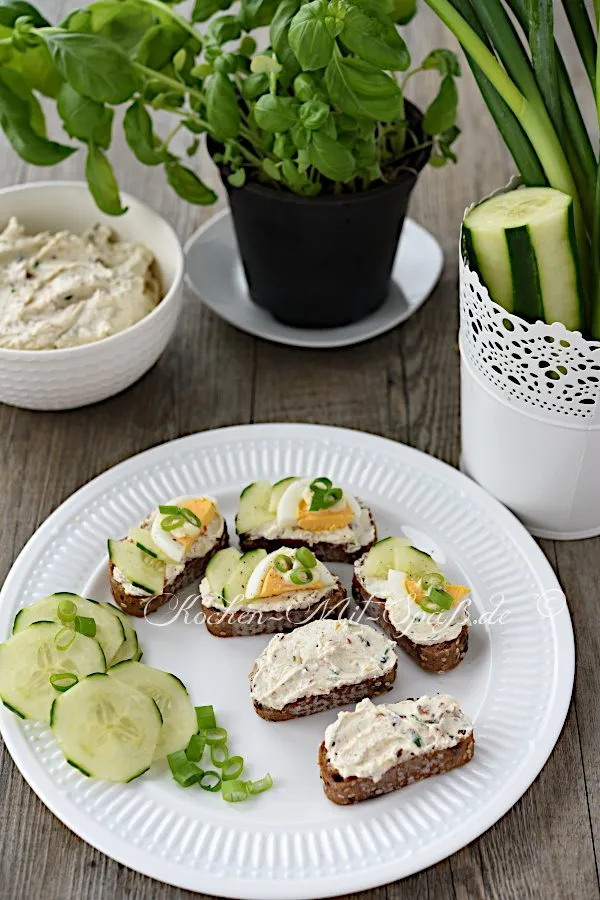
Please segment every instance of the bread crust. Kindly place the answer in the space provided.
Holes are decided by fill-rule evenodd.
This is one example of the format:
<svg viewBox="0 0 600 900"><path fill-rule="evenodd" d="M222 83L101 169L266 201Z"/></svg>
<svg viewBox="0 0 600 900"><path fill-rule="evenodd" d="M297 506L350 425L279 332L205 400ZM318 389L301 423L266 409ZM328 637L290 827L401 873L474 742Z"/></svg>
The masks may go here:
<svg viewBox="0 0 600 900"><path fill-rule="evenodd" d="M391 669L383 675L369 678L355 684L341 685L324 694L307 696L296 700L279 709L268 707L261 704L253 698L254 708L258 715L269 721L282 721L314 714L351 703L356 703L367 697L372 697L392 690L397 673L397 660Z"/></svg>
<svg viewBox="0 0 600 900"><path fill-rule="evenodd" d="M202 604L202 609L206 626L213 636L226 638L288 632L311 621L315 618L339 618L347 611L348 601L343 585L338 579L329 593L308 607L277 611L266 611L242 609L232 611L215 609Z"/></svg>
<svg viewBox="0 0 600 900"><path fill-rule="evenodd" d="M262 537L251 538L244 534L239 534L238 537L241 549L245 552L256 549L265 549L268 553L276 551L283 545L295 549L305 546L309 547L318 559L323 562L352 563L358 559L373 546L377 539L377 532L373 514L369 511L370 523L373 529L373 539L355 550L349 551L346 544L333 544L329 542L319 541L308 542L303 540L285 538L269 539Z"/></svg>
<svg viewBox="0 0 600 900"><path fill-rule="evenodd" d="M390 620L385 605L385 599L371 597L360 578L355 572L352 584L352 593L354 598L366 611L368 616L372 618L406 653L426 671L436 673L442 673L454 669L463 659L468 649L468 626L465 625L454 639L426 645L416 643L405 635L397 631Z"/></svg>
<svg viewBox="0 0 600 900"><path fill-rule="evenodd" d="M433 749L424 754L398 761L394 766L387 770L379 781L357 776L343 778L330 762L324 742L320 745L318 757L321 779L324 791L329 800L339 805L349 805L399 789L416 781L449 771L466 764L473 758L475 744L473 732L469 732L462 740L452 747L441 749Z"/></svg>
<svg viewBox="0 0 600 900"><path fill-rule="evenodd" d="M217 552L229 546L229 537L226 522L220 537L208 553L201 557L196 557L189 560L184 569L163 593L151 596L140 597L128 594L123 587L113 576L114 564L109 560L109 578L112 595L118 606L127 614L137 617L144 617L153 612L166 603L180 590L195 582L199 583L203 576L209 561Z"/></svg>

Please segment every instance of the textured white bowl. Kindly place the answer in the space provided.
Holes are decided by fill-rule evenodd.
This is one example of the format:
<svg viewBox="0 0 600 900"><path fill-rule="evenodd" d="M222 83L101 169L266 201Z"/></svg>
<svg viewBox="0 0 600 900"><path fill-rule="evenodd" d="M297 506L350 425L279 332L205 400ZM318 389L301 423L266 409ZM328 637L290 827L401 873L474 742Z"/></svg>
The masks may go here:
<svg viewBox="0 0 600 900"><path fill-rule="evenodd" d="M29 232L66 229L79 234L98 221L113 228L122 239L142 243L151 249L156 259L164 293L163 299L149 315L124 331L90 344L55 350L17 350L0 348L0 401L15 406L38 410L55 410L79 407L99 401L118 393L133 383L152 367L165 348L173 333L181 307L184 260L181 244L171 225L157 213L140 201L126 194L121 195L128 210L123 216L116 218L105 215L96 206L84 182L37 182L0 190L0 228L4 228L10 216L15 215Z"/></svg>

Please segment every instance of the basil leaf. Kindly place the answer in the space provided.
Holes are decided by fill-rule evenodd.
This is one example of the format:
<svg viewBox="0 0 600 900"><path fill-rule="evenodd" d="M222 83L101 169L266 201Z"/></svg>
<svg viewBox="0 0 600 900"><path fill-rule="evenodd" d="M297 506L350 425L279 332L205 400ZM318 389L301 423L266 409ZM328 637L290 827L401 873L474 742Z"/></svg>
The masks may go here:
<svg viewBox="0 0 600 900"><path fill-rule="evenodd" d="M25 16L31 18L33 26L37 28L48 26L50 24L36 8L23 0L3 0L0 3L0 25L12 28L18 18Z"/></svg>
<svg viewBox="0 0 600 900"><path fill-rule="evenodd" d="M128 209L122 206L117 182L111 164L101 149L90 143L86 163L85 172L90 191L97 205L101 210L109 215L119 216L125 213Z"/></svg>
<svg viewBox="0 0 600 900"><path fill-rule="evenodd" d="M421 65L421 68L427 70L434 69L444 76L448 75L458 77L461 73L460 64L457 56L453 51L442 48L430 52Z"/></svg>
<svg viewBox="0 0 600 900"><path fill-rule="evenodd" d="M164 162L164 153L157 150L155 137L153 132L152 119L142 103L135 101L126 111L123 122L123 126L126 139L128 145L136 157L141 163L151 166Z"/></svg>
<svg viewBox="0 0 600 900"><path fill-rule="evenodd" d="M242 86L242 95L247 100L252 100L268 91L269 88L268 75L264 73L254 73L247 76L244 80Z"/></svg>
<svg viewBox="0 0 600 900"><path fill-rule="evenodd" d="M217 18L212 21L208 29L207 36L209 42L218 44L219 46L232 40L237 40L241 34L241 25L235 16L231 15L225 15Z"/></svg>
<svg viewBox="0 0 600 900"><path fill-rule="evenodd" d="M326 69L325 80L331 100L344 112L357 118L366 118L376 121L392 121L402 116L402 93L396 81L379 69L360 59L344 57L335 51Z"/></svg>
<svg viewBox="0 0 600 900"><path fill-rule="evenodd" d="M454 126L456 119L458 96L456 85L451 76L446 76L442 81L439 93L427 109L423 121L423 130L430 135L435 135L449 130Z"/></svg>
<svg viewBox="0 0 600 900"><path fill-rule="evenodd" d="M279 6L274 16L270 26L269 36L271 45L277 56L280 60L286 50L290 49L288 36L290 23L298 11L300 4L299 0L285 0Z"/></svg>
<svg viewBox="0 0 600 900"><path fill-rule="evenodd" d="M303 70L310 71L325 67L329 62L334 46L334 40L329 32L325 21L327 12L327 5L326 0L314 0L301 8L291 21L288 37L289 43Z"/></svg>
<svg viewBox="0 0 600 900"><path fill-rule="evenodd" d="M268 93L259 98L254 109L254 117L259 127L268 132L284 132L290 129L298 121L297 102L293 97L279 97Z"/></svg>
<svg viewBox="0 0 600 900"><path fill-rule="evenodd" d="M240 126L240 114L235 89L227 76L218 71L208 79L205 85L206 107L208 121L218 139L225 140L234 138L238 135Z"/></svg>
<svg viewBox="0 0 600 900"><path fill-rule="evenodd" d="M410 56L407 46L394 25L351 6L344 20L344 27L340 34L340 40L349 50L373 65L386 70L406 70L410 64Z"/></svg>
<svg viewBox="0 0 600 900"><path fill-rule="evenodd" d="M19 74L6 68L0 72L0 77L8 87L13 91L16 96L22 99L29 108L29 120L32 127L35 132L42 137L46 137L46 124L43 110L37 98L19 76Z"/></svg>
<svg viewBox="0 0 600 900"><path fill-rule="evenodd" d="M316 130L322 127L329 118L330 114L329 106L325 103L318 99L311 99L302 104L299 110L299 117L301 122L304 127L310 130Z"/></svg>
<svg viewBox="0 0 600 900"><path fill-rule="evenodd" d="M207 20L218 11L223 8L222 3L218 0L196 0L192 13L191 20L193 22L203 22Z"/></svg>
<svg viewBox="0 0 600 900"><path fill-rule="evenodd" d="M62 83L62 79L56 69L46 46L41 44L15 53L10 48L2 48L2 56L0 63L3 70L8 69L18 73L23 83L32 90L38 91L48 97L55 97ZM12 32L7 28L0 25L0 37L10 37ZM7 58L3 57L6 51Z"/></svg>
<svg viewBox="0 0 600 900"><path fill-rule="evenodd" d="M128 57L121 49L105 39L95 35L63 32L59 33L43 33L43 38L59 73L67 81L82 95L98 101L116 104L124 102L131 97L137 87L135 71Z"/></svg>
<svg viewBox="0 0 600 900"><path fill-rule="evenodd" d="M393 4L393 8L390 14L392 19L399 24L403 25L408 23L414 16L417 10L417 0L394 0Z"/></svg>
<svg viewBox="0 0 600 900"><path fill-rule="evenodd" d="M183 46L187 40L187 34L181 27L171 24L156 24L147 30L135 48L134 53L134 59L141 64L156 70L162 69Z"/></svg>
<svg viewBox="0 0 600 900"><path fill-rule="evenodd" d="M90 141L106 150L110 146L113 115L113 111L103 104L80 95L69 83L64 83L61 88L57 97L57 108L67 134L71 137L86 141Z"/></svg>
<svg viewBox="0 0 600 900"><path fill-rule="evenodd" d="M354 172L355 166L355 161L351 152L336 141L321 132L314 132L308 150L310 162L314 167L329 179L342 182L350 180Z"/></svg>
<svg viewBox="0 0 600 900"><path fill-rule="evenodd" d="M217 196L212 190L202 183L195 173L172 160L166 163L165 168L168 182L178 196L191 203L198 205L210 205L216 201Z"/></svg>
<svg viewBox="0 0 600 900"><path fill-rule="evenodd" d="M39 131L39 112L24 100L23 92L26 88L19 89L19 93L12 90L3 78L0 78L0 125L13 148L23 160L34 165L45 166L52 166L64 160L73 153L74 149L46 139Z"/></svg>

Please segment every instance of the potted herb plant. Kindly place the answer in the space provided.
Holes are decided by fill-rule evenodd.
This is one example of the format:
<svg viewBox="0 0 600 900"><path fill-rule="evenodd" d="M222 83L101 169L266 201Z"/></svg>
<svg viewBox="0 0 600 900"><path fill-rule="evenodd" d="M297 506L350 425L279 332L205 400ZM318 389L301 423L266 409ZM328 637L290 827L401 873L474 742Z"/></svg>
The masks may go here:
<svg viewBox="0 0 600 900"><path fill-rule="evenodd" d="M227 12L233 0L196 0L190 19L181 15L173 4L156 0L100 0L72 13L59 25L51 25L39 11L23 0L0 0L0 124L16 152L29 163L52 166L74 152L78 141L85 147L87 181L99 208L113 215L123 213L117 181L106 152L111 146L115 107L124 108L123 127L128 146L143 165L164 167L170 186L186 201L198 204L214 203L216 194L199 179L192 162L204 137L228 191L237 238L253 300L290 325L331 326L357 321L384 301L409 197L421 169L429 161L438 167L455 158L458 61L448 50L433 50L421 64L411 69L410 53L396 26L412 18L417 0L242 0L236 13ZM441 73L440 89L424 115L404 98L405 86L416 73L430 68ZM47 137L38 95L53 98L69 140L58 142ZM153 117L156 110L171 114L173 125L166 135L158 134ZM259 54L251 32L268 25L270 46ZM179 132L188 133L187 162L174 151L173 140Z"/></svg>

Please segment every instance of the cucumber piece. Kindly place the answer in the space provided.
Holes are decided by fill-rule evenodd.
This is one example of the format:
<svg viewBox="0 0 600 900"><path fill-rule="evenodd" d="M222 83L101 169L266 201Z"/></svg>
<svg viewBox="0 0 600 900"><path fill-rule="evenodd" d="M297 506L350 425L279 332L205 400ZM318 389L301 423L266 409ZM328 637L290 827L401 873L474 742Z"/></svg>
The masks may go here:
<svg viewBox="0 0 600 900"><path fill-rule="evenodd" d="M249 485L241 492L238 513L236 519L236 532L240 534L250 531L273 519L273 514L268 510L271 496L271 485L266 481L259 481Z"/></svg>
<svg viewBox="0 0 600 900"><path fill-rule="evenodd" d="M158 708L151 698L118 680L103 674L89 676L64 693L59 695L53 703L50 722L55 737L68 762L86 775L118 782L129 782L149 769L152 763L156 745L161 735L162 721Z"/></svg>
<svg viewBox="0 0 600 900"><path fill-rule="evenodd" d="M231 605L236 599L245 595L245 591L250 577L259 562L267 556L266 550L262 549L250 550L242 556L236 569L230 579L225 585L223 589L223 597L227 605Z"/></svg>
<svg viewBox="0 0 600 900"><path fill-rule="evenodd" d="M125 639L123 643L109 664L113 666L120 662L133 659L137 660L141 654L136 632L131 623L130 617L119 608L110 603L102 603L102 606L118 617L121 622L124 631Z"/></svg>
<svg viewBox="0 0 600 900"><path fill-rule="evenodd" d="M53 622L38 621L20 631L0 646L0 696L4 704L22 718L48 722L52 704L58 693L48 680L52 674L71 673L81 679L93 672L105 672L106 666L104 654L98 641L78 633L68 650L58 650L54 639L64 626Z"/></svg>
<svg viewBox="0 0 600 900"><path fill-rule="evenodd" d="M238 566L242 555L237 548L230 547L216 553L208 563L205 574L211 589L215 594L220 595L226 583L227 583Z"/></svg>
<svg viewBox="0 0 600 900"><path fill-rule="evenodd" d="M432 574L439 574L443 576L435 560L427 553L418 549L413 546L400 545L396 545L394 552L394 569L405 573L407 577L413 580L418 580Z"/></svg>
<svg viewBox="0 0 600 900"><path fill-rule="evenodd" d="M389 537L376 542L370 550L367 555L364 566L364 572L367 577L380 578L386 578L389 570L395 567L395 550L396 546L410 546L410 540L396 537Z"/></svg>
<svg viewBox="0 0 600 900"><path fill-rule="evenodd" d="M107 671L110 676L150 697L157 705L163 720L161 733L155 748L154 759L160 759L177 750L185 749L192 735L196 733L198 727L195 710L185 686L176 676L132 660L120 663Z"/></svg>
<svg viewBox="0 0 600 900"><path fill-rule="evenodd" d="M287 477L275 483L272 488L271 496L269 506L269 511L274 514L276 514L279 502L285 491L293 482L299 480L298 477L293 476L291 477Z"/></svg>
<svg viewBox="0 0 600 900"><path fill-rule="evenodd" d="M111 562L120 569L124 576L135 586L153 595L161 594L165 585L166 563L160 559L154 558L130 541L126 540L108 540L108 551Z"/></svg>
<svg viewBox="0 0 600 900"><path fill-rule="evenodd" d="M95 638L102 648L109 666L125 640L125 635L123 625L119 617L106 609L105 605L96 601L83 598L76 594L58 593L49 596L21 610L15 619L13 626L13 633L18 633L34 622L47 621L60 622L57 611L60 600L66 598L73 601L77 608L77 615L94 618L96 625L96 633Z"/></svg>
<svg viewBox="0 0 600 900"><path fill-rule="evenodd" d="M513 191L486 200L467 214L463 224L464 247L470 266L477 271L494 301L509 311L534 319L541 318L548 323L561 322L571 330L583 329L585 308L575 236L573 202L570 196L552 188L532 187Z"/></svg>
<svg viewBox="0 0 600 900"><path fill-rule="evenodd" d="M172 563L173 559L169 558L158 546L153 539L150 529L138 527L132 527L129 531L129 538L138 548L155 559L161 560L166 563Z"/></svg>

